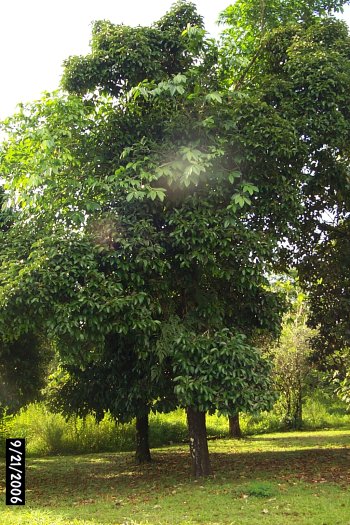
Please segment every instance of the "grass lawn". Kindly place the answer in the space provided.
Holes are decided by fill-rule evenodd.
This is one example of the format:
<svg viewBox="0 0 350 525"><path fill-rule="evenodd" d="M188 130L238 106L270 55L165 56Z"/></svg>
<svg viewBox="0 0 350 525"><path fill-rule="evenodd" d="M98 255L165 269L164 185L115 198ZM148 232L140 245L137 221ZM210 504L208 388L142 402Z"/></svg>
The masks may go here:
<svg viewBox="0 0 350 525"><path fill-rule="evenodd" d="M0 525L77 525L120 524L129 525L150 524L174 525L207 524L234 525L350 525L350 430L268 434L241 440L219 440L209 442L214 475L208 479L193 480L190 475L189 454L186 446L175 446L153 450L154 463L142 467L134 465L132 454L128 453L32 458L27 459L26 490L27 504L23 507L6 507L3 502L0 511ZM4 491L4 467L0 486Z"/></svg>

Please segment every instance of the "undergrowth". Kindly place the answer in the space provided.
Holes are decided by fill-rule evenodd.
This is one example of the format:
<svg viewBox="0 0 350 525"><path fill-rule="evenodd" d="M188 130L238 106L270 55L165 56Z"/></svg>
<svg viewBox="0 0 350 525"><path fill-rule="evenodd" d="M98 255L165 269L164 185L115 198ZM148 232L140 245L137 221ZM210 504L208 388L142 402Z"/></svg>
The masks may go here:
<svg viewBox="0 0 350 525"><path fill-rule="evenodd" d="M27 454L34 456L64 454L73 454L99 452L130 451L134 449L135 436L134 423L121 425L116 423L108 413L98 425L92 415L84 419L72 416L67 422L62 415L52 413L42 404L31 404L13 417L7 417L0 426L0 436L2 449L4 445L4 437L27 437ZM322 397L322 394L315 394L304 402L303 414L304 430L313 430L327 428L350 428L350 416L346 409L346 405L336 400L331 403ZM153 448L187 441L186 415L182 409L168 414L150 414L150 444ZM287 430L281 412L281 408L277 403L271 412L258 415L241 414L240 419L242 433L246 436ZM215 414L207 417L208 437L228 437L228 423L226 418Z"/></svg>

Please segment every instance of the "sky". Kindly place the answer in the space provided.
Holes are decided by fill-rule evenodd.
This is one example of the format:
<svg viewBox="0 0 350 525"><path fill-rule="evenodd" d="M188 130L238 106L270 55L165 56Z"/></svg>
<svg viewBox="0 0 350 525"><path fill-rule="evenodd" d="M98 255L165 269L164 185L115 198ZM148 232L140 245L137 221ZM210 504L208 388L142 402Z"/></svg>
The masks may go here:
<svg viewBox="0 0 350 525"><path fill-rule="evenodd" d="M42 92L57 89L62 73L62 63L68 56L88 53L92 21L106 19L116 24L137 25L148 25L163 16L173 3L173 0L62 0L49 2L45 0L2 0L0 7L0 66L2 71L0 86L0 120L15 112L17 103L39 99ZM219 32L215 23L220 12L230 4L230 0L195 0L199 13L204 16L206 28L213 36ZM350 26L350 6L345 9L344 16Z"/></svg>

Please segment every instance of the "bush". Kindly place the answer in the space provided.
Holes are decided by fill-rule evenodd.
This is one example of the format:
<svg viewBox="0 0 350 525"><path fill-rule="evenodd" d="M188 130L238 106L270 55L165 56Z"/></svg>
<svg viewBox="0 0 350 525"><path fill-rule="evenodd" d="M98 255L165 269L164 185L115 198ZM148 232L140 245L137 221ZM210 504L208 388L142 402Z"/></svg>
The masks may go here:
<svg viewBox="0 0 350 525"><path fill-rule="evenodd" d="M0 422L0 452L3 457L5 453L5 450L6 438L12 437L12 426L13 416L9 415L5 412L1 415Z"/></svg>
<svg viewBox="0 0 350 525"><path fill-rule="evenodd" d="M304 405L304 422L305 428L312 429L316 429L328 427L331 428L348 427L350 424L350 416L346 409L346 407L342 402L336 401L333 405L329 404L328 407L320 398L320 396L315 395L315 396L308 398Z"/></svg>
<svg viewBox="0 0 350 525"><path fill-rule="evenodd" d="M27 454L32 455L59 454L74 454L96 452L133 451L135 447L135 427L133 422L128 424L117 424L110 415L106 414L103 420L98 424L91 414L84 419L77 417L72 417L66 421L63 416L51 413L43 404L30 404L27 408L23 409L12 419L13 435L27 438ZM150 441L151 447L157 447L183 441L187 436L186 418L184 412L180 410L167 415L151 414L150 419Z"/></svg>
<svg viewBox="0 0 350 525"><path fill-rule="evenodd" d="M79 418L72 418L67 422L62 415L52 413L44 406L40 404L32 404L15 416L13 420L13 426L16 436L27 438L27 453L36 455L49 454L94 452L105 448L104 442L111 439L111 433L106 431L106 421L108 417L99 426L93 417L89 416L86 420ZM104 439L100 439L102 434Z"/></svg>
<svg viewBox="0 0 350 525"><path fill-rule="evenodd" d="M276 432L286 430L285 423L278 413L274 410L270 412L264 412L260 414L256 415L245 414L241 414L240 418L240 422L241 428L243 435L248 435L261 434L271 432Z"/></svg>
<svg viewBox="0 0 350 525"><path fill-rule="evenodd" d="M326 428L339 428L350 427L350 415L347 411L346 404L335 397L316 390L315 392L304 400L303 407L303 428L311 430ZM258 415L241 414L240 418L241 428L244 435L262 434L263 433L285 431L290 430L285 420L283 408L278 400L270 412L264 412Z"/></svg>
<svg viewBox="0 0 350 525"><path fill-rule="evenodd" d="M186 417L184 411L180 409L168 414L150 414L150 445L152 448L164 445L181 442L187 439L187 432Z"/></svg>
<svg viewBox="0 0 350 525"><path fill-rule="evenodd" d="M134 422L125 425L117 424L108 413L99 424L91 415L84 419L77 417L71 417L67 422L61 415L52 413L42 404L31 404L16 415L9 417L7 415L0 426L1 445L4 449L5 437L23 437L27 439L27 454L32 455L57 454L75 454L97 452L134 451L135 446L135 433ZM308 429L350 427L350 416L346 411L346 405L337 399L317 391L304 402L303 412L304 416L304 428ZM150 414L150 444L152 448L187 441L186 413L180 409L168 414ZM249 435L288 430L283 420L283 411L277 401L272 411L256 415L240 414L240 422L243 435ZM226 417L215 414L207 417L208 437L228 437L228 422Z"/></svg>

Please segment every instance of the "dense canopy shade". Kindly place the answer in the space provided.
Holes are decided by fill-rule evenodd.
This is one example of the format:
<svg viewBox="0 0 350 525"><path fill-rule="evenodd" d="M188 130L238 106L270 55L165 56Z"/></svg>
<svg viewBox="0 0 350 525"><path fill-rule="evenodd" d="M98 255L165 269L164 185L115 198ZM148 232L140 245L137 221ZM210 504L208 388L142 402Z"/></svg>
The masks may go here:
<svg viewBox="0 0 350 525"><path fill-rule="evenodd" d="M128 362L132 395L124 395L129 385L117 378L116 396L98 397L84 408L99 411L113 406L120 419L120 400L128 398L128 416L138 412L138 398L146 396L142 410L167 396L187 409L193 440L192 452L197 475L209 473L208 461L200 457L204 442L196 425L202 425L204 412L218 409L228 415L267 408L273 401L266 362L256 345L262 335L278 335L284 306L283 297L271 288L268 275L303 257L308 245L320 239L319 229L325 210L336 210L338 218L346 215L349 131L350 40L345 25L326 14L341 4L321 4L263 2L262 25L253 28L252 9L258 2L238 2L223 15L231 25L220 43L207 39L194 5L180 0L164 18L150 28L130 28L99 21L94 27L90 55L68 59L62 81L69 94L55 94L27 107L4 124L8 135L1 152L1 172L15 220L2 239L0 278L0 324L6 339L22 336L32 325L55 341L64 365L72 373L66 385L79 395L79 384L112 372L116 379Z"/></svg>

